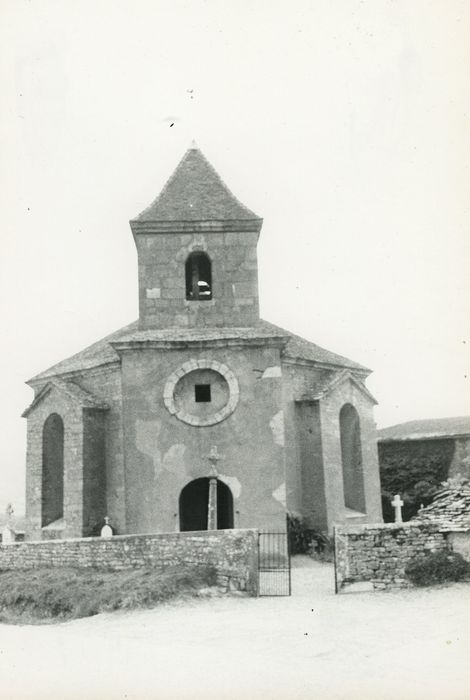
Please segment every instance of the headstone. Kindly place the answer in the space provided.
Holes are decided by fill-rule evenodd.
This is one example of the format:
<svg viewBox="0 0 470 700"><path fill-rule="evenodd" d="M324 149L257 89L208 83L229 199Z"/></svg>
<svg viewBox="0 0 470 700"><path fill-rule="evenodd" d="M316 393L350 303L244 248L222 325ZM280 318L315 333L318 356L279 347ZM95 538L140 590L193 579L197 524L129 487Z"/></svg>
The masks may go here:
<svg viewBox="0 0 470 700"><path fill-rule="evenodd" d="M16 534L14 530L8 525L5 525L2 531L2 544L6 545L13 544L16 540Z"/></svg>
<svg viewBox="0 0 470 700"><path fill-rule="evenodd" d="M395 522L398 523L402 523L402 507L404 503L399 494L396 494L390 504L394 507L395 511Z"/></svg>
<svg viewBox="0 0 470 700"><path fill-rule="evenodd" d="M105 516L104 520L105 524L102 528L100 534L102 538L111 538L113 535L113 530L109 523L110 523L110 520L108 516Z"/></svg>
<svg viewBox="0 0 470 700"><path fill-rule="evenodd" d="M16 540L16 533L13 526L13 515L14 511L11 503L8 503L5 512L6 513L7 521L2 531L2 544L6 545L13 544Z"/></svg>

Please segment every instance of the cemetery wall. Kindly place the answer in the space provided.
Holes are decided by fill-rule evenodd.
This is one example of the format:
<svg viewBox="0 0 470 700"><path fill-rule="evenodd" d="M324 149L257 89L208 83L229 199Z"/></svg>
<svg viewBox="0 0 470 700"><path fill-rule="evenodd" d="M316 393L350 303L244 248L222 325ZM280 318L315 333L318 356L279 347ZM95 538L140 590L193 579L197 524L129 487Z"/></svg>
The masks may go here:
<svg viewBox="0 0 470 700"><path fill-rule="evenodd" d="M114 536L108 539L100 538L88 538L26 542L18 542L8 545L0 545L0 569L26 569L41 567L95 567L118 570L151 566L158 568L181 565L212 565L216 568L218 585L224 590L243 590L254 596L258 595L258 531L248 530L226 530Z"/></svg>
<svg viewBox="0 0 470 700"><path fill-rule="evenodd" d="M440 531L436 524L408 523L369 525L353 527L337 527L335 531L335 572L337 593L355 584L367 582L374 589L406 588L412 585L406 578L405 569L409 561L433 551L452 549L451 533Z"/></svg>

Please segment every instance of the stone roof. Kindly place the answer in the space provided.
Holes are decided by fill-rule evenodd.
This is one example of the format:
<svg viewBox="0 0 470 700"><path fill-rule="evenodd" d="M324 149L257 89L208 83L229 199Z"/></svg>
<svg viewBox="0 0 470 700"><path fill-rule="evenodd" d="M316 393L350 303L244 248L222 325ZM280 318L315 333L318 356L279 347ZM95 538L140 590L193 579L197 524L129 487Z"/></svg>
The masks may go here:
<svg viewBox="0 0 470 700"><path fill-rule="evenodd" d="M419 440L445 438L470 435L470 416L457 417L434 419L427 419L410 421L385 428L378 431L378 437L379 441L397 440Z"/></svg>
<svg viewBox="0 0 470 700"><path fill-rule="evenodd" d="M260 320L258 325L248 328L194 328L190 329L172 328L149 330L139 330L138 320L120 329L81 351L31 378L28 383L40 382L58 376L113 364L119 362L119 357L112 345L118 343L151 341L196 343L214 340L223 340L236 339L249 340L260 338L286 340L282 355L292 361L310 362L335 368L347 368L360 372L365 375L370 372L367 368L349 359L325 349L266 321Z"/></svg>
<svg viewBox="0 0 470 700"><path fill-rule="evenodd" d="M413 522L423 522L436 524L443 529L470 529L470 483L468 479L462 478L455 478L443 483L443 488L436 495L431 504L421 509L413 519Z"/></svg>
<svg viewBox="0 0 470 700"><path fill-rule="evenodd" d="M262 221L233 195L210 163L196 146L192 146L185 154L175 170L156 199L140 214L130 223L139 222L216 221L232 220L243 221L251 220Z"/></svg>
<svg viewBox="0 0 470 700"><path fill-rule="evenodd" d="M138 320L114 332L73 355L55 364L46 370L34 376L27 383L51 378L56 376L89 369L101 366L119 362L119 358L110 344L112 340L116 339L121 335L130 331L138 328Z"/></svg>
<svg viewBox="0 0 470 700"><path fill-rule="evenodd" d="M342 384L346 381L352 382L372 403L377 404L378 402L367 388L364 383L355 377L348 369L345 369L331 377L324 377L322 382L318 382L315 388L315 393L311 398L315 400L320 400L326 396L338 386Z"/></svg>
<svg viewBox="0 0 470 700"><path fill-rule="evenodd" d="M291 332L265 321L260 321L263 325L281 332L289 338L287 345L282 355L292 360L307 361L313 362L317 364L323 364L340 368L349 368L360 372L367 375L372 371L364 366L352 360L326 349Z"/></svg>
<svg viewBox="0 0 470 700"><path fill-rule="evenodd" d="M84 408L90 408L102 410L106 410L110 408L106 403L96 397L88 391L71 381L65 381L61 379L55 378L46 384L36 396L32 402L22 414L23 417L27 417L29 414L42 400L54 388L70 397L74 401Z"/></svg>

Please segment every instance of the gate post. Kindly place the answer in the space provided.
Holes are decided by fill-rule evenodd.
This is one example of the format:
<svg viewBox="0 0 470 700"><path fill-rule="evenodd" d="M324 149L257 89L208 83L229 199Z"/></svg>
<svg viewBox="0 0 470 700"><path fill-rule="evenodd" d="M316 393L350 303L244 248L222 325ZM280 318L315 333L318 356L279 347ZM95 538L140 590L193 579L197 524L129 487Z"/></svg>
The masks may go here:
<svg viewBox="0 0 470 700"><path fill-rule="evenodd" d="M337 568L337 541L336 526L334 526L333 529L333 541L334 563L334 572L335 590L335 594L339 593L338 592Z"/></svg>

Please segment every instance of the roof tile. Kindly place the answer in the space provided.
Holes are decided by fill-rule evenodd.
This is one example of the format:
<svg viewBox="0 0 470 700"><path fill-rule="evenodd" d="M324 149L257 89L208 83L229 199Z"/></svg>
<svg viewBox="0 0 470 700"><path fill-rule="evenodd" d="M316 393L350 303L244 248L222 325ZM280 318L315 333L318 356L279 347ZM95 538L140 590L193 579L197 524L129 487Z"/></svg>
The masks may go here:
<svg viewBox="0 0 470 700"><path fill-rule="evenodd" d="M213 167L197 147L190 147L185 154L175 170L156 199L140 214L132 221L136 222L187 221L261 220L232 194Z"/></svg>
<svg viewBox="0 0 470 700"><path fill-rule="evenodd" d="M421 509L412 521L433 523L438 525L443 529L470 529L470 482L464 478L459 479L450 479L442 484L443 488L437 493L430 505Z"/></svg>
<svg viewBox="0 0 470 700"><path fill-rule="evenodd" d="M118 342L147 341L157 340L162 341L200 342L221 339L286 338L287 343L283 350L283 356L293 360L305 361L340 368L349 368L363 373L370 372L364 366L337 354L327 350L288 331L261 319L258 325L248 328L194 328L190 329L172 328L149 330L140 330L136 321L120 329L74 355L56 364L28 380L33 383L43 381L52 377L85 370L120 361L111 343Z"/></svg>

